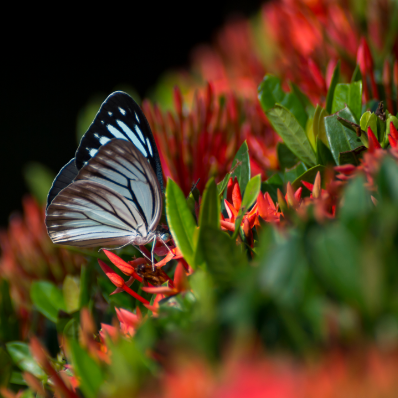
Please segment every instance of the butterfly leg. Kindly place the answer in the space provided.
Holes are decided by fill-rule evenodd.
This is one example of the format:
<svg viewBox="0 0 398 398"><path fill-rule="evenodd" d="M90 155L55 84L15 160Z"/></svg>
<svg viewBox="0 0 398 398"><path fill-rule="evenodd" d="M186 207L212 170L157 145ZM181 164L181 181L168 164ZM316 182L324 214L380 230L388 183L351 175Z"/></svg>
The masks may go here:
<svg viewBox="0 0 398 398"><path fill-rule="evenodd" d="M151 258L148 257L139 247L140 246L133 245L132 246L138 250L144 257L150 261L151 261Z"/></svg>
<svg viewBox="0 0 398 398"><path fill-rule="evenodd" d="M170 248L165 242L164 240L159 237L158 238L168 250L169 252L173 254L173 256L175 255Z"/></svg>
<svg viewBox="0 0 398 398"><path fill-rule="evenodd" d="M151 252L152 269L152 271L155 271L154 262L154 251L157 239L157 238L156 234L153 239L153 242Z"/></svg>

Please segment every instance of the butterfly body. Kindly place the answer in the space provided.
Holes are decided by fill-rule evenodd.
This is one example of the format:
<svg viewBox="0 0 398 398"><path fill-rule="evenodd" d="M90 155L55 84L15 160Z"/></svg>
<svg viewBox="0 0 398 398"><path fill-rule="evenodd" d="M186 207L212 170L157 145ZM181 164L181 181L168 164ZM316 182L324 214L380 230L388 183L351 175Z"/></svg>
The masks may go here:
<svg viewBox="0 0 398 398"><path fill-rule="evenodd" d="M169 235L162 227L158 226L162 213L162 194L163 182L161 165L155 142L145 117L136 103L125 93L117 92L107 98L87 132L82 139L75 158L66 164L57 176L49 193L46 215L46 224L49 236L54 243L83 247L110 246L121 247L128 244L138 246L159 240L164 241L169 239Z"/></svg>

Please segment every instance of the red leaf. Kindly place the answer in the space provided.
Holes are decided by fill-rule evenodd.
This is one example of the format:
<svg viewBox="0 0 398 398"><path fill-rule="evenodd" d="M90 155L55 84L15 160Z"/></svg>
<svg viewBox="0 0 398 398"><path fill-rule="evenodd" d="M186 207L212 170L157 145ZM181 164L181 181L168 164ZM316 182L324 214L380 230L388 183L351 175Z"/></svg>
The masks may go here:
<svg viewBox="0 0 398 398"><path fill-rule="evenodd" d="M369 142L369 147L368 149L369 153L373 153L376 149L381 149L381 146L374 134L370 126L369 126L367 130Z"/></svg>

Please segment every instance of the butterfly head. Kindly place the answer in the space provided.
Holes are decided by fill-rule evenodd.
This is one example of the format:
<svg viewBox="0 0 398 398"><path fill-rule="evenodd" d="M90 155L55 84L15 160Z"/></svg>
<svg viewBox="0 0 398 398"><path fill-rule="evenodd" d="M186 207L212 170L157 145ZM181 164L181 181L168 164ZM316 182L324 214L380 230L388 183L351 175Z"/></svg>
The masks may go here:
<svg viewBox="0 0 398 398"><path fill-rule="evenodd" d="M159 225L156 230L158 236L162 241L166 243L170 241L172 238L169 229Z"/></svg>

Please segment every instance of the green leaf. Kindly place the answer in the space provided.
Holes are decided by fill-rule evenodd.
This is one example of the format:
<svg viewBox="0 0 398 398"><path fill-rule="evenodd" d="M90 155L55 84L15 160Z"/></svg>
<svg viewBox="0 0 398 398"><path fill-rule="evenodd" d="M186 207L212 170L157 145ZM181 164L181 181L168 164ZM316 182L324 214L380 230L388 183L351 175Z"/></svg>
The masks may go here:
<svg viewBox="0 0 398 398"><path fill-rule="evenodd" d="M63 287L63 295L66 308L68 313L76 311L79 309L80 287L80 280L75 277L70 276L72 275L67 275L64 280Z"/></svg>
<svg viewBox="0 0 398 398"><path fill-rule="evenodd" d="M23 173L24 177L30 192L31 192L39 204L43 204L46 203L48 193L50 189L55 176L53 172L45 166L37 162L31 162L24 166Z"/></svg>
<svg viewBox="0 0 398 398"><path fill-rule="evenodd" d="M24 380L21 372L13 371L11 375L10 382L10 383L14 384L27 386L27 384L25 380Z"/></svg>
<svg viewBox="0 0 398 398"><path fill-rule="evenodd" d="M316 140L314 131L314 127L313 122L314 122L313 118L308 118L307 122L306 131L305 129L307 137L314 151L316 151Z"/></svg>
<svg viewBox="0 0 398 398"><path fill-rule="evenodd" d="M363 154L367 149L365 146L359 146L359 147L353 150L345 152L341 152L339 155L339 163L340 165L347 164L351 164L356 166L360 165L360 159L362 158Z"/></svg>
<svg viewBox="0 0 398 398"><path fill-rule="evenodd" d="M388 140L388 138L386 135L386 122L381 120L378 116L377 118L377 123L378 139L383 148L385 148L387 144Z"/></svg>
<svg viewBox="0 0 398 398"><path fill-rule="evenodd" d="M33 357L30 351L28 344L20 342L10 342L6 344L7 350L11 357L14 363L22 370L30 373L40 379L45 379L46 375L44 371L40 368L36 361Z"/></svg>
<svg viewBox="0 0 398 398"><path fill-rule="evenodd" d="M340 60L339 60L334 70L329 88L327 95L326 102L326 111L329 115L331 113L335 89L338 83L340 76Z"/></svg>
<svg viewBox="0 0 398 398"><path fill-rule="evenodd" d="M339 164L339 154L342 152L346 152L361 146L362 142L352 130L344 126L338 121L337 117L339 116L344 119L348 120L354 123L356 122L351 112L348 107L347 107L342 110L336 114L329 116L325 117L325 124L326 132L333 157L336 163Z"/></svg>
<svg viewBox="0 0 398 398"><path fill-rule="evenodd" d="M169 227L175 243L181 251L184 257L189 264L194 268L194 253L195 249L194 234L196 227L195 221L186 202L183 192L173 180L169 179L167 183L166 192L166 210Z"/></svg>
<svg viewBox="0 0 398 398"><path fill-rule="evenodd" d="M277 145L277 154L279 163L282 170L287 168L291 168L299 162L299 160L296 155L294 155L286 145L286 144L279 142Z"/></svg>
<svg viewBox="0 0 398 398"><path fill-rule="evenodd" d="M203 232L200 236L200 244L203 249L204 258L206 262L208 271L215 276L216 279L221 282L226 282L230 281L235 271L238 267L247 265L247 259L240 249L227 233L209 226L204 226Z"/></svg>
<svg viewBox="0 0 398 398"><path fill-rule="evenodd" d="M80 278L80 291L79 304L79 308L85 307L89 305L92 280L92 273L93 269L89 264L87 265L82 265L81 267Z"/></svg>
<svg viewBox="0 0 398 398"><path fill-rule="evenodd" d="M250 166L249 149L245 140L236 154L232 163L231 170L217 186L217 190L219 197L224 193L224 198L226 198L226 192L224 192L228 184L229 179L236 177L239 183L241 193L243 193L250 178L251 173ZM224 210L224 204L222 203L221 209Z"/></svg>
<svg viewBox="0 0 398 398"><path fill-rule="evenodd" d="M57 322L57 316L59 310L67 311L64 300L63 296L62 291L50 282L46 281L39 281L32 283L30 291L30 295L33 303L37 309L41 313L50 320L55 323Z"/></svg>
<svg viewBox="0 0 398 398"><path fill-rule="evenodd" d="M284 175L284 183L287 184L287 182L291 182L291 183L306 172L308 170L303 163L300 162L299 164L289 170L286 170L285 174Z"/></svg>
<svg viewBox="0 0 398 398"><path fill-rule="evenodd" d="M322 173L321 174L322 176L326 168L322 165L318 165L311 168L306 171L292 182L292 186L295 190L302 186L301 181L305 181L310 183L313 184L318 171Z"/></svg>
<svg viewBox="0 0 398 398"><path fill-rule="evenodd" d="M242 195L246 188L247 184L250 179L251 173L250 165L249 150L245 140L236 154L231 167L232 172L229 177L237 177ZM228 177L227 183L229 179Z"/></svg>
<svg viewBox="0 0 398 398"><path fill-rule="evenodd" d="M229 178L231 177L230 173L227 173L222 181L217 184L217 191L219 196L222 196L223 193L228 184Z"/></svg>
<svg viewBox="0 0 398 398"><path fill-rule="evenodd" d="M259 99L264 112L268 111L278 103L291 112L291 113L296 119L300 126L305 130L308 116L300 99L293 93L285 93L282 88L282 84L280 79L272 75L266 75L259 87Z"/></svg>
<svg viewBox="0 0 398 398"><path fill-rule="evenodd" d="M10 380L12 372L13 364L12 360L9 354L5 348L0 346L0 386L6 387L8 384Z"/></svg>
<svg viewBox="0 0 398 398"><path fill-rule="evenodd" d="M369 111L366 111L362 116L360 120L360 123L361 129L367 132L367 128L370 127L377 138L378 138L377 120L377 116L373 113Z"/></svg>
<svg viewBox="0 0 398 398"><path fill-rule="evenodd" d="M288 147L301 161L310 166L316 165L316 157L311 145L303 128L297 121L293 114L282 105L276 104L275 107L268 109L266 114L276 132L280 135Z"/></svg>
<svg viewBox="0 0 398 398"><path fill-rule="evenodd" d="M368 224L370 220L369 213L374 207L369 194L365 186L366 180L362 174L349 181L344 190L342 204L339 210L339 215L342 223L346 225L347 229L354 233L357 238L362 239L364 235L369 233L369 228Z"/></svg>
<svg viewBox="0 0 398 398"><path fill-rule="evenodd" d="M391 115L387 118L386 127L386 140L384 141L388 142L388 135L390 135L390 123L392 122L395 127L398 128L398 118L395 116Z"/></svg>
<svg viewBox="0 0 398 398"><path fill-rule="evenodd" d="M298 306L303 299L306 286L305 283L308 273L308 267L306 263L302 245L297 237L292 237L288 240L275 246L262 258L258 259L260 271L259 274L259 283L262 290L280 304L293 308Z"/></svg>
<svg viewBox="0 0 398 398"><path fill-rule="evenodd" d="M377 182L378 190L382 199L384 200L391 201L396 204L398 204L398 166L395 160L389 156L383 160L381 165L379 173L376 180Z"/></svg>
<svg viewBox="0 0 398 398"><path fill-rule="evenodd" d="M217 187L215 183L214 178L211 178L206 185L202 198L199 216L199 224L200 228L198 234L198 242L200 242L200 235L202 232L204 226L210 226L219 229L220 227L220 218L221 208L220 203L217 192ZM201 265L204 260L201 247L197 242L195 253L195 259L194 261L196 265Z"/></svg>
<svg viewBox="0 0 398 398"><path fill-rule="evenodd" d="M20 398L41 398L40 396L35 394L35 392L28 388L29 389L25 389L19 397Z"/></svg>
<svg viewBox="0 0 398 398"><path fill-rule="evenodd" d="M216 228L220 228L220 204L217 193L217 187L213 177L207 183L203 194L200 208L199 217L199 226L207 225L212 226Z"/></svg>
<svg viewBox="0 0 398 398"><path fill-rule="evenodd" d="M325 145L321 139L317 138L317 160L318 164L325 165L323 166L330 165L335 166L336 164L334 160L333 156L329 148Z"/></svg>
<svg viewBox="0 0 398 398"><path fill-rule="evenodd" d="M327 138L324 118L329 115L328 114L325 109L324 109L320 106L318 104L315 110L313 124L313 130L315 139L319 138L320 139L322 140L323 144L329 148L329 143Z"/></svg>
<svg viewBox="0 0 398 398"><path fill-rule="evenodd" d="M360 120L361 116L362 106L362 81L358 81L350 84L346 84L340 83L336 86L333 99L332 108L332 113L335 113L343 109L348 105L349 108L352 112L356 122Z"/></svg>
<svg viewBox="0 0 398 398"><path fill-rule="evenodd" d="M292 93L298 98L304 107L308 116L311 117L313 116L315 109L314 105L312 104L310 100L300 89L295 83L291 82L289 84L291 88Z"/></svg>
<svg viewBox="0 0 398 398"><path fill-rule="evenodd" d="M10 294L10 287L8 282L4 279L0 277L0 341L5 342L13 340L18 337L20 332L18 319L19 318L15 312Z"/></svg>
<svg viewBox="0 0 398 398"><path fill-rule="evenodd" d="M266 181L262 183L261 188L262 193L268 192L274 202L278 201L277 200L277 191L279 188L282 192L284 185L284 180L281 175L283 174L281 173L277 173L272 176Z"/></svg>
<svg viewBox="0 0 398 398"><path fill-rule="evenodd" d="M261 185L261 175L259 174L252 178L247 185L241 204L239 212L235 222L235 231L232 237L233 240L235 240L239 231L239 227L241 223L242 219L244 215L249 209L256 200L260 191Z"/></svg>
<svg viewBox="0 0 398 398"><path fill-rule="evenodd" d="M86 397L95 398L98 396L99 389L104 380L104 376L102 371L100 367L94 359L80 346L76 340L72 339L69 341L70 351L71 355L73 368L80 377L80 387Z"/></svg>
<svg viewBox="0 0 398 398"><path fill-rule="evenodd" d="M313 255L314 269L321 279L326 285L330 291L344 302L346 302L362 309L364 308L364 298L361 284L360 249L357 242L349 232L341 225L334 224L325 229L319 228L315 229L309 237L309 240L313 246Z"/></svg>
<svg viewBox="0 0 398 398"><path fill-rule="evenodd" d="M351 79L351 83L359 81L362 81L362 75L360 71L359 65L356 65L356 66Z"/></svg>

